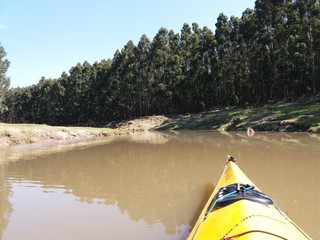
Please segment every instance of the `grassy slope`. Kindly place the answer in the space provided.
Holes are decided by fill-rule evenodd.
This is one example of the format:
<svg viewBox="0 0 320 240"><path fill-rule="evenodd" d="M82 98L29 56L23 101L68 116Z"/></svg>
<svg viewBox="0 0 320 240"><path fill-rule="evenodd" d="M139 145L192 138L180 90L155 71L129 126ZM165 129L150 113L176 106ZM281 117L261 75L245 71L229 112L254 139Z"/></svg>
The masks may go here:
<svg viewBox="0 0 320 240"><path fill-rule="evenodd" d="M250 127L257 131L280 131L295 132L304 131L320 133L320 98L318 97L303 99L293 103L285 102L279 102L275 104L270 104L258 107L246 108L233 108L209 111L197 114L173 116L163 125L158 128L160 130L168 129L177 130L185 130L189 129L196 130L243 131Z"/></svg>

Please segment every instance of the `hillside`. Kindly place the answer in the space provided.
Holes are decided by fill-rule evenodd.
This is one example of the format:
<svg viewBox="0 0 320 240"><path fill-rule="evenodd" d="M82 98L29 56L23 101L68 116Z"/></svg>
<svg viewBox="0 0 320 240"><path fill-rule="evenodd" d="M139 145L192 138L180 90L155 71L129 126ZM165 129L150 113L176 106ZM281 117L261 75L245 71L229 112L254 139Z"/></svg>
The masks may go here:
<svg viewBox="0 0 320 240"><path fill-rule="evenodd" d="M229 131L246 131L249 126L256 131L274 131L297 132L307 132L320 133L320 96L310 98L300 99L294 102L282 102L272 103L260 106L252 107L230 108L208 111L197 114L170 116L166 122L160 126L155 128L157 130L206 130Z"/></svg>

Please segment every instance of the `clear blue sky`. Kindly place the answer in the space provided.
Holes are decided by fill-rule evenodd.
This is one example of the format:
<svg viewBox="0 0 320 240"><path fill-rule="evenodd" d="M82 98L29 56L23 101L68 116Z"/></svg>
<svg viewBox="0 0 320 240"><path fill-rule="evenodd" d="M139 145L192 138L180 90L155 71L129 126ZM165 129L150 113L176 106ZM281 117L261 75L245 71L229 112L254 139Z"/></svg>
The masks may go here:
<svg viewBox="0 0 320 240"><path fill-rule="evenodd" d="M6 51L7 57L11 64L7 74L10 78L12 87L23 87L38 83L41 77L50 78L59 78L63 71L67 72L78 63L88 62L92 64L103 59L112 59L114 54L117 49L121 50L130 39L136 44L144 33L151 41L162 26L179 34L184 23L191 24L196 21L202 29L205 25L214 31L217 17L223 11L229 18L233 15L240 17L247 7L254 8L254 0L180 0L163 0L159 1L151 0L16 0L0 0L0 42Z"/></svg>

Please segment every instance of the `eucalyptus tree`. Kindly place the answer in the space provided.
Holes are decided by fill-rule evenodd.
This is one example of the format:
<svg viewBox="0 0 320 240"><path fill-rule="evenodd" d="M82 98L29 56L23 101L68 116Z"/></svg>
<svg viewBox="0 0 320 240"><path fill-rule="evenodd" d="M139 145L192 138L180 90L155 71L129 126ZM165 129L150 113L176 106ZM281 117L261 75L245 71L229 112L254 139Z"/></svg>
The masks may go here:
<svg viewBox="0 0 320 240"><path fill-rule="evenodd" d="M96 122L103 122L111 120L114 120L115 109L113 109L114 99L114 91L113 86L111 82L111 72L112 60L108 59L109 60L103 60L98 63L94 63L93 67L96 73L96 81L92 84L91 93L93 97L91 103L91 110L93 115L92 119Z"/></svg>
<svg viewBox="0 0 320 240"><path fill-rule="evenodd" d="M181 81L179 85L181 95L181 99L183 104L182 107L182 111L185 112L190 112L190 110L192 99L192 95L190 91L192 87L191 72L191 50L192 46L191 39L192 30L189 24L185 23L182 28L181 30L180 37L180 54L182 59L181 64L182 62L182 76Z"/></svg>
<svg viewBox="0 0 320 240"><path fill-rule="evenodd" d="M256 47L256 40L255 35L257 30L256 28L255 21L256 15L254 10L247 8L243 13L240 21L239 30L239 52L240 50L238 75L240 82L240 91L239 102L240 104L251 103L255 101L255 68L256 62L255 64L254 58Z"/></svg>
<svg viewBox="0 0 320 240"><path fill-rule="evenodd" d="M318 94L320 91L320 1L318 0L313 0L311 1L310 2L309 12L310 14L310 18L309 22L310 26L309 46L311 50L311 54L312 76L312 90L313 94Z"/></svg>
<svg viewBox="0 0 320 240"><path fill-rule="evenodd" d="M309 77L306 81L305 85L310 86L313 94L317 94L319 91L319 70L320 58L319 54L320 48L320 39L319 41L320 33L320 0L300 0L296 2L296 8L299 13L301 21L301 25L303 28L302 34L305 40L306 47L307 49L306 60L310 69L308 69Z"/></svg>
<svg viewBox="0 0 320 240"><path fill-rule="evenodd" d="M151 95L152 101L152 113L159 114L165 114L167 109L169 105L172 101L172 94L169 88L170 79L169 78L168 67L168 63L170 55L169 41L168 30L165 28L160 28L158 32L151 42L151 46L149 58L149 62L151 67L152 73L150 80L151 81L152 89Z"/></svg>
<svg viewBox="0 0 320 240"><path fill-rule="evenodd" d="M42 123L47 123L47 119L49 119L49 115L50 111L52 112L51 108L51 104L54 102L50 102L49 97L50 85L49 80L46 80L43 76L39 81L39 83L30 87L30 91L31 95L29 112L31 113L31 118L33 123L44 124Z"/></svg>
<svg viewBox="0 0 320 240"><path fill-rule="evenodd" d="M7 121L14 123L33 123L34 115L33 117L32 104L32 88L35 86L28 86L30 87L18 88L10 89L9 97L10 99L9 112L8 116L9 118ZM9 100L6 101L9 102Z"/></svg>
<svg viewBox="0 0 320 240"><path fill-rule="evenodd" d="M110 88L112 88L112 99L110 103L110 106L112 110L112 116L116 119L122 119L124 114L123 115L123 110L124 106L123 106L120 94L120 83L121 75L120 66L122 62L123 57L120 51L121 50L116 50L113 57L110 72Z"/></svg>
<svg viewBox="0 0 320 240"><path fill-rule="evenodd" d="M277 85L278 89L284 89L283 94L278 94L281 98L286 97L301 96L305 94L317 93L317 67L319 64L317 50L317 36L318 28L316 27L319 16L316 9L319 5L319 1L287 1L282 5L277 6L277 14L278 22L282 22L282 26L278 25L275 39L281 46L277 49L278 55L276 59L276 63L278 70L277 74L280 84ZM314 17L312 13L316 13Z"/></svg>
<svg viewBox="0 0 320 240"><path fill-rule="evenodd" d="M290 9L290 1L277 1L257 0L255 9L256 13L257 39L258 39L257 44L259 51L256 56L257 60L256 62L264 66L263 68L259 67L258 72L259 77L257 90L262 102L271 99L277 99L287 93L283 91L284 81L287 81L288 85L294 85L294 78L298 79L302 78L296 73L288 78L287 79L283 77L283 72L287 72L288 68L293 63L292 59L295 57L290 53L289 46L291 45L290 41L295 42L297 35L293 32L299 32L300 25L298 26L292 22L292 9Z"/></svg>
<svg viewBox="0 0 320 240"><path fill-rule="evenodd" d="M263 102L269 99L267 95L270 89L270 85L272 84L274 75L272 65L272 55L274 50L273 39L275 29L272 23L273 17L273 4L271 1L263 0L257 0L255 4L256 20L255 24L257 28L256 35L257 41L255 45L256 49L254 57L255 67L254 65L254 70L256 74L256 83L255 87L256 97L259 102Z"/></svg>
<svg viewBox="0 0 320 240"><path fill-rule="evenodd" d="M64 120L63 118L65 110L64 102L64 98L66 90L65 89L61 82L59 77L59 79L49 80L52 81L50 85L48 85L49 89L47 102L48 100L50 103L50 109L48 113L47 120L46 124L57 125L62 125L64 124Z"/></svg>
<svg viewBox="0 0 320 240"><path fill-rule="evenodd" d="M137 72L138 61L136 57L136 47L132 41L130 40L124 47L122 50L115 53L114 60L112 67L112 73L111 80L113 84L114 88L114 99L115 107L116 111L120 114L118 118L124 119L132 118L135 114L135 99L134 95L136 95L135 91L134 86L138 77Z"/></svg>
<svg viewBox="0 0 320 240"><path fill-rule="evenodd" d="M11 88L8 92L5 101L5 103L7 107L7 109L2 116L4 121L8 122L9 123L16 123L20 121L21 119L21 115L20 117L22 105L20 101L19 100L23 93L23 89L18 87L19 88Z"/></svg>
<svg viewBox="0 0 320 240"><path fill-rule="evenodd" d="M6 73L9 67L10 63L8 59L5 59L6 55L6 51L5 51L0 42L0 114L1 114L8 108L4 105L5 97L10 85L10 80L6 75Z"/></svg>
<svg viewBox="0 0 320 240"><path fill-rule="evenodd" d="M86 61L82 64L82 70L80 86L80 97L79 101L80 103L79 108L80 106L80 112L79 121L82 123L90 124L89 123L94 121L94 97L95 99L94 84L96 83L97 73L97 69L92 66L91 64Z"/></svg>
<svg viewBox="0 0 320 240"><path fill-rule="evenodd" d="M217 52L215 51L217 44L216 38L212 31L207 27L203 27L201 34L201 47L200 49L202 61L200 80L200 89L202 100L200 103L201 110L215 106L215 102L216 96L214 95L215 91L217 76L216 72L217 72L218 61L217 56Z"/></svg>
<svg viewBox="0 0 320 240"><path fill-rule="evenodd" d="M79 62L76 66L72 67L69 71L69 75L65 74L64 73L61 77L62 84L66 91L65 92L65 118L66 124L78 124L80 123L80 119L79 119L81 114L80 105L81 104L82 86L83 79L82 78L82 72L83 68L81 64Z"/></svg>
<svg viewBox="0 0 320 240"><path fill-rule="evenodd" d="M170 114L180 112L183 104L181 88L180 89L181 83L185 77L183 70L183 58L181 54L180 35L172 30L170 30L168 34L168 44L170 51L167 67L168 75L169 82L168 83L169 92L168 93L172 102L168 107L168 111Z"/></svg>
<svg viewBox="0 0 320 240"><path fill-rule="evenodd" d="M136 100L135 102L137 103L135 107L140 117L148 114L150 106L151 101L149 92L151 88L151 84L149 80L151 77L150 64L148 61L149 56L151 47L151 43L148 37L144 33L141 37L136 49L137 60L138 67L137 65L136 85L135 96Z"/></svg>
<svg viewBox="0 0 320 240"><path fill-rule="evenodd" d="M235 105L239 104L241 97L241 83L243 82L242 77L239 73L242 66L242 61L245 60L242 55L241 51L241 47L240 23L240 19L232 15L229 21L230 31L230 56L228 68L228 83L227 93L228 97L227 98L227 104Z"/></svg>
<svg viewBox="0 0 320 240"><path fill-rule="evenodd" d="M221 13L217 19L215 34L216 40L217 40L217 44L216 48L218 60L217 73L217 83L215 92L216 98L216 105L224 105L228 104L230 96L228 96L229 90L232 85L228 70L228 67L230 64L231 55L232 53L230 36L231 30L229 23L228 18L225 14Z"/></svg>
<svg viewBox="0 0 320 240"><path fill-rule="evenodd" d="M63 73L60 79L61 84L61 88L64 88L64 94L63 96L65 104L65 119L68 124L80 124L89 121L91 113L90 104L92 100L91 87L95 80L95 76L93 68L86 60L83 64L78 63L78 64L70 69L69 74Z"/></svg>
<svg viewBox="0 0 320 240"><path fill-rule="evenodd" d="M190 81L192 88L191 86L189 90L191 98L192 99L190 103L191 105L191 110L192 112L201 110L200 109L200 102L202 101L201 82L201 77L203 69L203 53L201 50L202 46L201 45L201 30L198 24L193 22L192 27L192 32L190 36L190 66L189 83Z"/></svg>

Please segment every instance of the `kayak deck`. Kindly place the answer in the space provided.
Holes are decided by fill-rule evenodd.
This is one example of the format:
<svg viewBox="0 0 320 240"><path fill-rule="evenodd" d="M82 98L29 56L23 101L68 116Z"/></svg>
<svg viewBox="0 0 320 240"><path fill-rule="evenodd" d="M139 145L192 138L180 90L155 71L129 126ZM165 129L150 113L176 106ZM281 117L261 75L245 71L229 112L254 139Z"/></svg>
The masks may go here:
<svg viewBox="0 0 320 240"><path fill-rule="evenodd" d="M191 240L199 239L222 240L247 240L252 239L267 240L286 239L295 240L312 239L292 222L278 207L273 200L261 192L247 176L242 171L237 165L232 157L228 157L228 161L222 174L215 188L198 219L188 239Z"/></svg>

